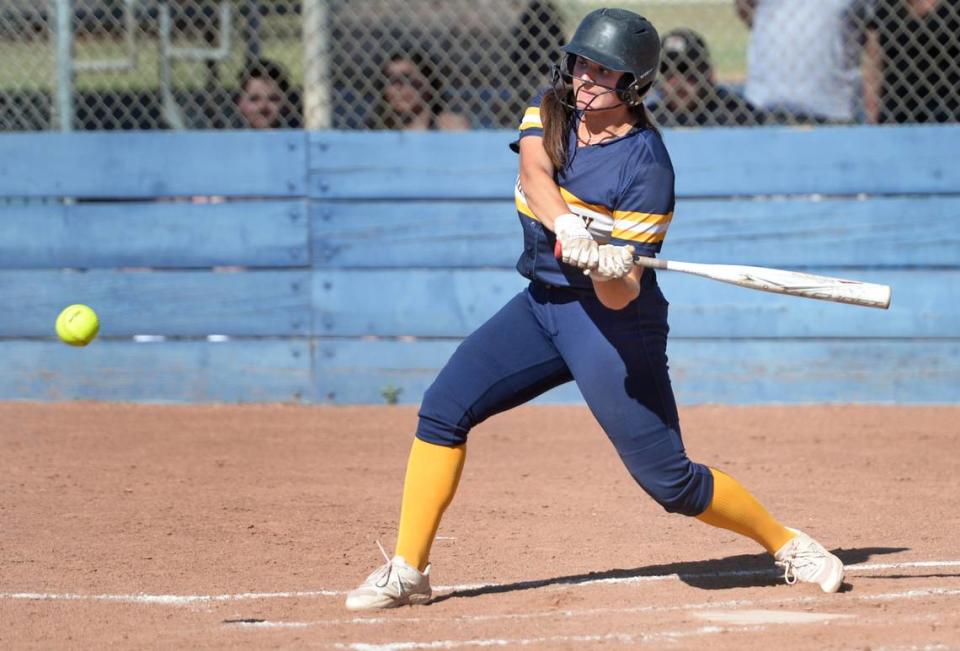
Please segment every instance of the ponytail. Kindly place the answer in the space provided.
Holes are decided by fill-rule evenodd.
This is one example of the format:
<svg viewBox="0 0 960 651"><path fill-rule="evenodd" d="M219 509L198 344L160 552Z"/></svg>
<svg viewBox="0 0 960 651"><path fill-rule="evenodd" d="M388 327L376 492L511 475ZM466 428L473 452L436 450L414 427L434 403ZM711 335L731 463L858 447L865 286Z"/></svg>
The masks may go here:
<svg viewBox="0 0 960 651"><path fill-rule="evenodd" d="M556 172L560 172L565 166L567 161L568 135L573 119L573 111L570 107L573 103L572 89L566 84L556 84L546 92L541 101L540 113L544 129L543 146Z"/></svg>

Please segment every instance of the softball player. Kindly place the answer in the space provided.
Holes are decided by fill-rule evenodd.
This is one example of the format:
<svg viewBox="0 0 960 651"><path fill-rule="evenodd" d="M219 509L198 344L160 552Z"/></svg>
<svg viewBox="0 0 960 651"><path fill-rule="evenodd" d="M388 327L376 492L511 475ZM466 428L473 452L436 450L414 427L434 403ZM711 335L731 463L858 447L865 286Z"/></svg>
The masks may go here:
<svg viewBox="0 0 960 651"><path fill-rule="evenodd" d="M673 214L674 174L669 155L642 102L659 68L660 40L655 28L643 17L622 9L600 9L586 15L566 47L553 86L536 97L523 116L518 140L511 146L520 153L516 203L524 235L524 249L516 268L532 282L480 328L463 341L424 396L406 473L395 554L345 599L349 610L374 609L428 601L431 596L428 556L443 513L454 496L464 462L466 438L472 427L493 415L525 402L572 379L639 486L668 511L680 513L752 538L774 556L788 583L815 582L826 592L836 592L843 579L843 563L806 534L780 525L741 484L722 472L691 461L685 452L667 368L667 303L658 286L655 272L633 266L633 251L652 257L659 251ZM559 261L554 254L557 241L563 254Z"/></svg>

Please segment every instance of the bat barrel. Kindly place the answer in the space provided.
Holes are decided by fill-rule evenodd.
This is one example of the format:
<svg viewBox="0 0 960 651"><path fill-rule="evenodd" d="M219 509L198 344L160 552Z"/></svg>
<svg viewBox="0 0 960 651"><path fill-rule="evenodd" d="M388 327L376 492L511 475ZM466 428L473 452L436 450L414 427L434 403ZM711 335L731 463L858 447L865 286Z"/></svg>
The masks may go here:
<svg viewBox="0 0 960 651"><path fill-rule="evenodd" d="M680 262L637 256L634 261L638 266L684 272L748 288L775 293L884 309L889 308L891 297L890 286L785 270L753 266Z"/></svg>

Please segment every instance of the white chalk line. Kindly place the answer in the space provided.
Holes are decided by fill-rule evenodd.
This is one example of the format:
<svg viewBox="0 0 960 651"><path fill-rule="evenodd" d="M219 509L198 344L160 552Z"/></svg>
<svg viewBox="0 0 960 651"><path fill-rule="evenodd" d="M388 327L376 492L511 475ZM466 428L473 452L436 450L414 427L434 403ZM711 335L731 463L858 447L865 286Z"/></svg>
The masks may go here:
<svg viewBox="0 0 960 651"><path fill-rule="evenodd" d="M567 580L543 580L544 586L582 586L598 584L624 584L692 579L727 578L758 576L778 576L781 572L774 568L750 570L735 570L699 573L676 573L645 576L571 579ZM858 564L845 566L846 575L857 575L863 573L900 569L950 567L960 567L960 560L946 560L944 561L922 561L891 563ZM435 587L437 592L454 592L487 589L496 589L512 585L523 586L540 584L539 580L502 583L474 584Z"/></svg>
<svg viewBox="0 0 960 651"><path fill-rule="evenodd" d="M460 640L436 640L424 642L407 641L399 642L375 643L356 642L330 644L333 648L357 651L410 651L418 649L453 649L465 647L514 647L565 643L616 642L633 645L641 643L674 642L681 639L728 633L760 632L771 628L766 624L732 623L725 625L705 625L691 629L669 630L650 633L631 633L619 632L603 634L560 635L526 638L483 638ZM861 616L847 615L830 615L828 619L822 619L818 621L798 619L791 622L784 621L771 623L783 625L800 625L819 624L861 627L870 625L871 621ZM914 615L892 618L887 614L883 614L883 621L888 623L892 621L913 621L918 618ZM940 644L922 647L925 651L943 648ZM948 592L960 595L960 589ZM557 613L544 613L555 617ZM676 608L690 608L690 605ZM896 595L902 598L904 593Z"/></svg>
<svg viewBox="0 0 960 651"><path fill-rule="evenodd" d="M101 601L131 603L151 605L189 605L208 603L268 599L335 597L345 596L348 591L319 589L307 591L247 593L208 595L136 594L94 594L35 592L0 592L0 600ZM676 573L659 575L589 579L585 578L554 580L550 579L497 583L436 586L434 591L438 596L446 593L487 589L493 590L511 586L521 588L526 586L561 587L579 587L598 584L625 584L692 579L724 578L758 576L777 576L778 572L774 569L736 570L701 573ZM881 571L906 569L960 567L960 560L944 560L889 563L860 564L847 566L846 571L849 576Z"/></svg>
<svg viewBox="0 0 960 651"><path fill-rule="evenodd" d="M288 622L299 627L358 625L451 623L475 623L504 620L559 619L563 618L570 619L603 615L633 615L647 613L662 613L684 611L720 610L735 608L760 608L774 606L808 606L817 604L840 605L847 601L891 601L942 596L960 596L960 589L929 587L901 591L871 594L829 595L809 595L797 597L716 601L665 606L661 605L644 605L624 607L610 607L579 609L558 609L520 613L412 617L362 616L320 620Z"/></svg>
<svg viewBox="0 0 960 651"><path fill-rule="evenodd" d="M0 593L0 599L23 600L86 601L101 601L156 605L189 605L204 603L284 598L304 598L334 596L341 596L347 593L340 591L318 590L314 591L225 594L215 595L195 595L131 594L106 594L92 595L88 594L27 592L13 593Z"/></svg>
<svg viewBox="0 0 960 651"><path fill-rule="evenodd" d="M638 634L616 633L586 635L550 636L531 638L503 638L464 640L440 640L429 642L396 642L379 644L361 643L333 643L333 648L357 651L405 651L417 649L450 649L462 647L510 647L565 643L618 642L625 644L650 643L668 641L675 641L681 639L719 633L732 629L718 626L708 625L692 630L666 631L657 633L642 633ZM738 630L759 630L763 627L734 627Z"/></svg>
<svg viewBox="0 0 960 651"><path fill-rule="evenodd" d="M226 622L225 623L242 628L307 628L313 625L308 622L301 622L289 621L291 622L277 621L262 620L258 621L248 621Z"/></svg>
<svg viewBox="0 0 960 651"><path fill-rule="evenodd" d="M460 640L436 640L425 642L406 641L402 642L372 643L359 642L347 643L333 643L333 648L357 651L412 651L418 649L453 649L465 647L518 646L599 642L619 642L624 644L653 643L727 633L759 632L767 630L769 626L765 624L731 622L725 625L712 624L691 629L671 630L648 633L610 633L602 635L559 635L543 637L505 639L501 638L483 638ZM740 606L767 603L781 606L789 601L807 604L811 602L837 600L834 595L823 595L819 597L807 597L791 600L762 600L755 602L740 599L736 602L696 604L666 607L650 607L645 610L690 610L721 609L733 604ZM812 617L768 622L775 625L804 625L817 624L859 626L867 626L871 623L861 615L830 614L817 620ZM924 597L935 595L960 595L960 589L927 588L874 595L852 595L853 599L864 601L875 599L902 599ZM885 612L882 616L884 622L898 621L914 621L918 616L892 617ZM539 614L554 619L568 611L551 611ZM635 608L622 609L601 609L607 612L635 612ZM813 615L809 613L793 613L797 615ZM775 614L779 611L764 611Z"/></svg>

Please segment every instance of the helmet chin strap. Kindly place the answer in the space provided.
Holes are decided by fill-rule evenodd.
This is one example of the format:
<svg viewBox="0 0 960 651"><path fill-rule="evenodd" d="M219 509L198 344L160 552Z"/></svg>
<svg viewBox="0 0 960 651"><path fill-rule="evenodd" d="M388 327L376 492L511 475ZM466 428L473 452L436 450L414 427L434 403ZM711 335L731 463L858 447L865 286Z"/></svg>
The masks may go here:
<svg viewBox="0 0 960 651"><path fill-rule="evenodd" d="M585 112L597 112L616 109L626 104L621 100L615 105L603 108L591 108L592 103L604 95L611 93L617 93L617 89L609 89L601 93L595 95L587 102L585 107L581 109L576 109ZM575 102L578 97L579 91L577 91L577 96L575 96ZM580 90L583 90L582 86Z"/></svg>

